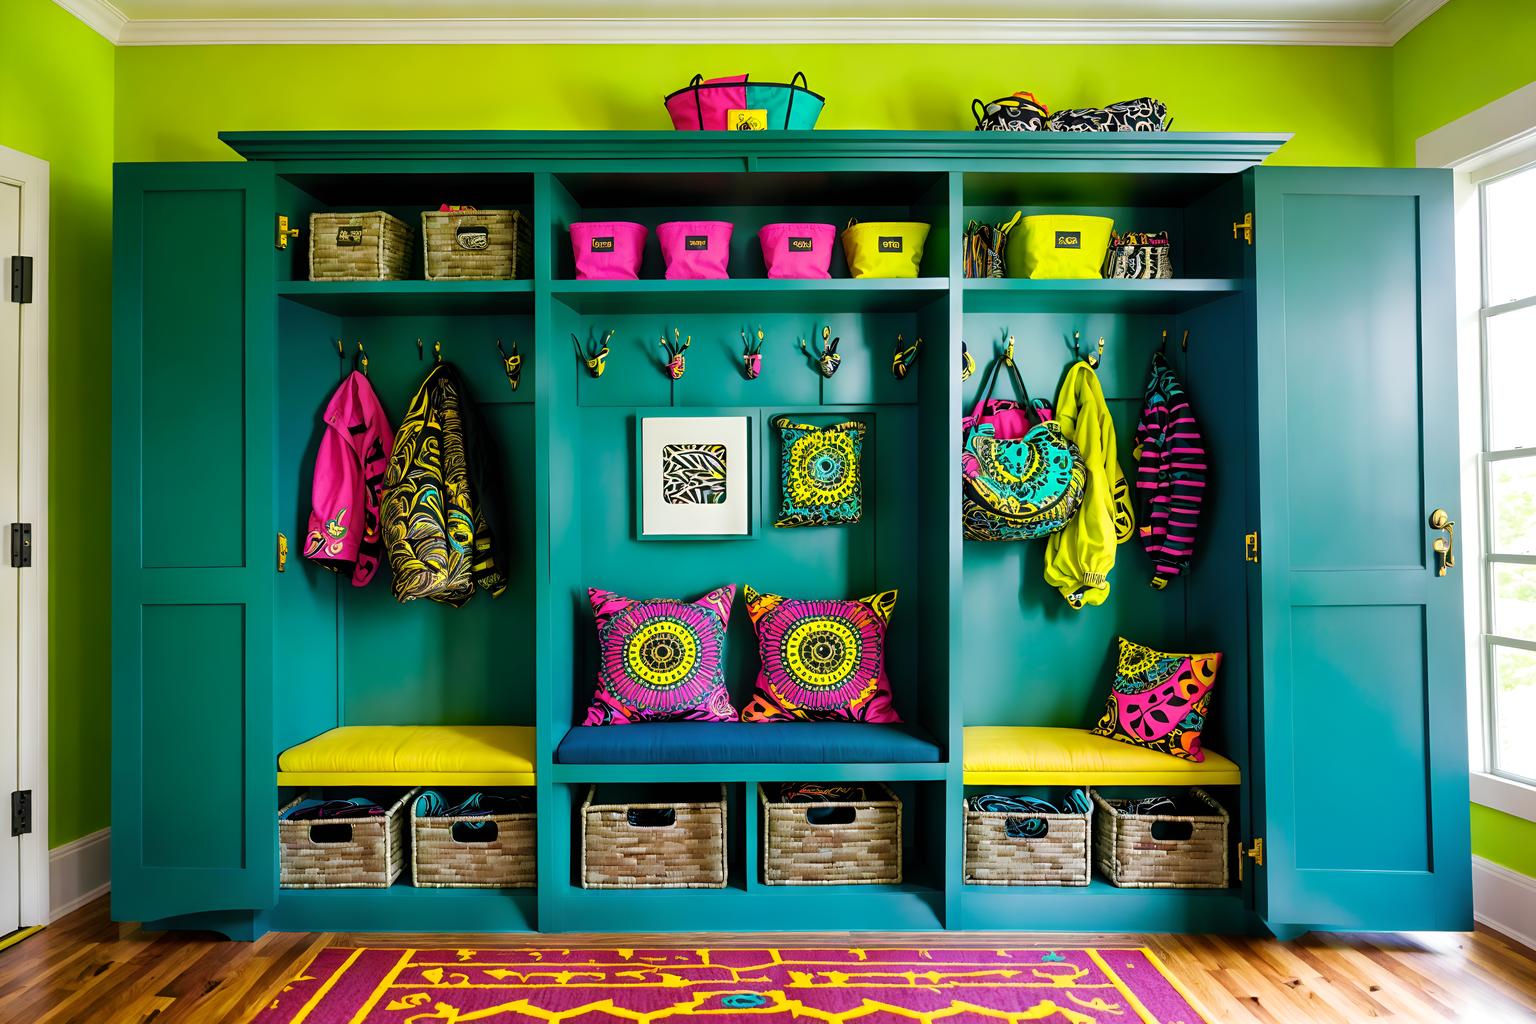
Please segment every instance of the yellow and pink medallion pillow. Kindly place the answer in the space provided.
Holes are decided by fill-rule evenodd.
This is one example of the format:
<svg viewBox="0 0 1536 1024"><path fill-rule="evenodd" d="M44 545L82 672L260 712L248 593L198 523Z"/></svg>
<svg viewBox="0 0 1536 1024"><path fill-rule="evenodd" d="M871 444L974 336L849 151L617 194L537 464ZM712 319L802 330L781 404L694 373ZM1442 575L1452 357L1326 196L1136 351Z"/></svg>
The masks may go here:
<svg viewBox="0 0 1536 1024"><path fill-rule="evenodd" d="M1219 653L1163 653L1120 637L1117 669L1104 713L1091 732L1195 762L1204 761L1201 738L1215 679L1223 656Z"/></svg>
<svg viewBox="0 0 1536 1024"><path fill-rule="evenodd" d="M888 723L901 722L892 703L890 686L885 669L885 634L898 596L895 589L857 600L793 600L743 587L748 612L758 636L761 666L755 695L742 712L743 721L837 720Z"/></svg>
<svg viewBox="0 0 1536 1024"><path fill-rule="evenodd" d="M634 600L608 591L588 589L598 635L599 666L597 687L584 723L588 726L676 720L723 722L739 720L724 683L724 661L728 623L736 587L729 585L712 591L693 603L667 599Z"/></svg>

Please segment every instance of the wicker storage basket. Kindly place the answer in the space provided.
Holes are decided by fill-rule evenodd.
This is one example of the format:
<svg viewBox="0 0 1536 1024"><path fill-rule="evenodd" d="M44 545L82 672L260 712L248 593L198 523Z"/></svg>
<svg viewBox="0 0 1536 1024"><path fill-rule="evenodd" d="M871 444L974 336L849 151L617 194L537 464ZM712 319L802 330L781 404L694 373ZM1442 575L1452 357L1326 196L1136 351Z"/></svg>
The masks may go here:
<svg viewBox="0 0 1536 1024"><path fill-rule="evenodd" d="M430 817L417 815L417 800L412 800L410 808L413 885L420 887L453 888L530 888L536 885L536 812L504 814ZM481 830L466 827L475 824L495 827L483 829L489 836L474 835Z"/></svg>
<svg viewBox="0 0 1536 1024"><path fill-rule="evenodd" d="M280 887L310 889L353 888L387 888L399 878L404 868L407 809L416 792L412 789L387 806L386 815L367 815L354 818L294 821L282 821L282 815L309 795L301 794L281 809L278 823L279 837Z"/></svg>
<svg viewBox="0 0 1536 1024"><path fill-rule="evenodd" d="M668 888L724 888L726 884L726 797L724 784L702 793L703 787L690 787L693 791L673 801L611 804L597 803L597 786L590 787L581 809L581 883L584 888L631 889Z"/></svg>
<svg viewBox="0 0 1536 1024"><path fill-rule="evenodd" d="M402 280L408 276L415 239L414 230L403 221L384 211L360 213L314 213L310 220L310 279L351 281L372 280Z"/></svg>
<svg viewBox="0 0 1536 1024"><path fill-rule="evenodd" d="M1024 814L1016 812L989 812L972 810L967 802L964 806L964 834L963 879L966 884L985 885L1022 885L1087 886L1091 878L1092 811L1081 814ZM1034 837L1009 834L1009 822L1035 818L1044 823L1045 833Z"/></svg>
<svg viewBox="0 0 1536 1024"><path fill-rule="evenodd" d="M530 276L532 231L529 218L514 210L424 211L422 215L425 279L499 280Z"/></svg>
<svg viewBox="0 0 1536 1024"><path fill-rule="evenodd" d="M884 794L884 799L840 802L787 803L772 799L763 785L757 787L763 812L762 837L762 877L766 885L900 884L902 880L902 851L901 800L884 784L866 785L866 789Z"/></svg>
<svg viewBox="0 0 1536 1024"><path fill-rule="evenodd" d="M1094 844L1098 869L1111 883L1119 887L1146 888L1225 888L1228 884L1227 844L1229 817L1226 811L1205 792L1195 787L1188 791L1190 800L1207 806L1210 812L1193 815L1165 814L1139 815L1126 812L1096 792L1090 793L1097 810L1094 820ZM1187 838L1165 837L1168 832L1187 834Z"/></svg>

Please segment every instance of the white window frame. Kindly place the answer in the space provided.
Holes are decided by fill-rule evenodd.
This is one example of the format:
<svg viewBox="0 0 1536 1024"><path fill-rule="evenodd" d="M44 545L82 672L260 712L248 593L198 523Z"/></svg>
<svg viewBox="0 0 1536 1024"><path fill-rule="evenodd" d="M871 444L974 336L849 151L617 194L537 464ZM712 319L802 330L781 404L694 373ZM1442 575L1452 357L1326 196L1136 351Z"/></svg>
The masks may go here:
<svg viewBox="0 0 1536 1024"><path fill-rule="evenodd" d="M1509 455L1484 452L1490 433L1484 399L1486 384L1485 325L1489 310L1485 305L1482 185L1536 163L1536 83L1532 83L1417 140L1417 165L1452 169L1455 184L1459 401L1463 522L1458 524L1458 544L1465 598L1472 801L1536 823L1536 785L1491 772L1489 755L1492 723L1491 563L1488 548L1491 520L1484 468L1488 461ZM1499 638L1510 646L1536 649L1536 645ZM1519 302L1495 307L1495 313L1521 307ZM1505 557L1505 563L1527 560Z"/></svg>

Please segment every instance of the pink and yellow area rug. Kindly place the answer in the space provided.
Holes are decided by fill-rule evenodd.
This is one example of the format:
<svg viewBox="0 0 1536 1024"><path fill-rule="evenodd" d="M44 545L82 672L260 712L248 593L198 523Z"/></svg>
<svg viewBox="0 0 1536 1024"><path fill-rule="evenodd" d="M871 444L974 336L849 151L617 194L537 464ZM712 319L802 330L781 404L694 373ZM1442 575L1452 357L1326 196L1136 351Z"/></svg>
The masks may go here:
<svg viewBox="0 0 1536 1024"><path fill-rule="evenodd" d="M251 1024L656 1024L686 1018L753 1024L816 1022L828 1024L978 1024L989 1022L1068 1024L1205 1024L1183 990L1146 948L975 949L911 948L564 948L542 947L495 949L325 949L263 1009Z"/></svg>

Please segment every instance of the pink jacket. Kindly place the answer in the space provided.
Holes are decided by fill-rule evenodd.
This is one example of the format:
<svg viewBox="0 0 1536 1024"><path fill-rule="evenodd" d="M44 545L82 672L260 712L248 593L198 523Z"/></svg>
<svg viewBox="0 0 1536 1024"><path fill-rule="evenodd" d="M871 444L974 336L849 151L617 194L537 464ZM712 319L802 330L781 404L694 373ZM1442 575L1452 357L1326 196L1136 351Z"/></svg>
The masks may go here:
<svg viewBox="0 0 1536 1024"><path fill-rule="evenodd" d="M383 482L394 439L384 411L366 376L354 371L344 380L331 399L323 416L327 429L321 441L315 464L310 515L304 555L329 569L349 574L354 586L364 587L377 571L382 553L380 516Z"/></svg>

